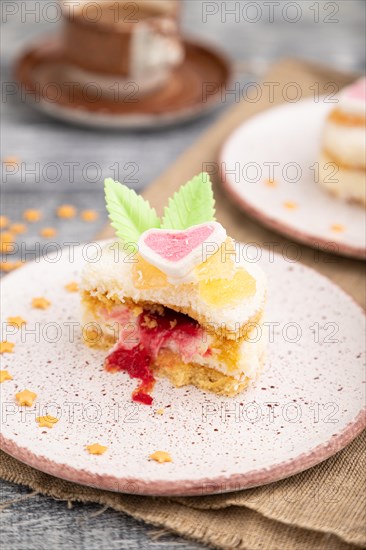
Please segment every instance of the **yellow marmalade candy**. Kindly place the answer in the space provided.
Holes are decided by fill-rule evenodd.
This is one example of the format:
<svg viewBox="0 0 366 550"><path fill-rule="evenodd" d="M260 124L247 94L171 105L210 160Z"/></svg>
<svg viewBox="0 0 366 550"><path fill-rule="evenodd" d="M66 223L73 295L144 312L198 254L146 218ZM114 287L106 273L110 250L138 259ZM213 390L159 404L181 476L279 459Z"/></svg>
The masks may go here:
<svg viewBox="0 0 366 550"><path fill-rule="evenodd" d="M217 307L221 307L229 305L246 298L252 297L256 291L256 281L244 268L238 268L233 277L229 279L224 278L211 280L204 280L199 282L199 294L202 300L209 304Z"/></svg>
<svg viewBox="0 0 366 550"><path fill-rule="evenodd" d="M227 238L225 242L220 246L219 250L210 256L195 268L195 273L199 281L207 281L217 279L230 279L234 274L234 268L235 266L233 258L235 257L235 246L233 241L231 238Z"/></svg>
<svg viewBox="0 0 366 550"><path fill-rule="evenodd" d="M166 275L160 270L156 267L149 263L143 258L139 255L136 255L138 261L133 264L132 273L133 281L135 287L141 290L160 288L164 287L168 285L168 280Z"/></svg>

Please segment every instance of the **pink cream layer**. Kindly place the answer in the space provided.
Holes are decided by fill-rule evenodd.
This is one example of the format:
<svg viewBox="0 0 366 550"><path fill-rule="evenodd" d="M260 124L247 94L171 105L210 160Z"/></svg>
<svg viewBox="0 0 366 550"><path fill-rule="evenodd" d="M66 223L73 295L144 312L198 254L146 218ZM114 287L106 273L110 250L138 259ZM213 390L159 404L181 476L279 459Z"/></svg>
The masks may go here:
<svg viewBox="0 0 366 550"><path fill-rule="evenodd" d="M119 370L127 372L131 378L137 378L140 382L132 396L132 400L150 405L153 400L151 394L155 381L152 370L152 366L160 351L165 348L173 351L181 356L183 361L190 362L195 355L203 355L210 352L202 329L197 322L188 316L165 307L161 314L144 311L129 321L129 310L122 305L108 317L118 322L120 328L119 339L106 358L105 363L106 370L113 371Z"/></svg>

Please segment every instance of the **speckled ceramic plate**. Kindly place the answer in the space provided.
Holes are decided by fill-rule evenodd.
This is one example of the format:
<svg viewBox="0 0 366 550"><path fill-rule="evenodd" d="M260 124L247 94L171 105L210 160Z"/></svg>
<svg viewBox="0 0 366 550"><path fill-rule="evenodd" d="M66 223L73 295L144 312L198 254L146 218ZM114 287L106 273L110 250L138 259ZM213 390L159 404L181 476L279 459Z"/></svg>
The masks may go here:
<svg viewBox="0 0 366 550"><path fill-rule="evenodd" d="M154 402L152 407L131 402L131 393L136 383L124 373L109 374L102 369L104 353L87 347L81 342L79 294L66 292L64 285L79 278L83 257L91 257L91 249L77 248L73 262L65 250L57 261L44 260L30 264L7 276L2 285L2 319L12 316L22 316L27 322L26 326L6 336L3 322L3 336L15 343L14 354L2 354L2 369L7 369L14 379L1 383L1 449L37 469L68 480L109 490L149 495L199 495L234 490L265 484L291 475L317 464L347 445L364 427L364 314L351 298L325 278L300 264L289 264L280 256L260 260L269 277L267 325L272 327L269 333L268 356L264 371L258 381L236 398L225 398L190 387L175 389L165 380L158 380L154 390ZM26 388L38 394L33 407L19 408L13 396ZM161 464L147 458L157 449L171 453L174 462ZM52 429L40 428L34 419L47 414L60 418ZM46 297L52 303L47 310L30 309L32 297ZM89 455L84 446L96 443L109 446L104 455ZM162 416L155 412L160 408L165 409Z"/></svg>
<svg viewBox="0 0 366 550"><path fill-rule="evenodd" d="M228 192L242 209L265 225L300 242L323 249L329 252L360 258L366 258L366 217L364 208L356 204L347 203L332 196L318 184L318 160L325 117L334 104L321 97L317 104L311 99L277 106L253 117L236 129L225 142L220 154L220 165L223 183ZM329 166L329 178L335 177L334 168Z"/></svg>

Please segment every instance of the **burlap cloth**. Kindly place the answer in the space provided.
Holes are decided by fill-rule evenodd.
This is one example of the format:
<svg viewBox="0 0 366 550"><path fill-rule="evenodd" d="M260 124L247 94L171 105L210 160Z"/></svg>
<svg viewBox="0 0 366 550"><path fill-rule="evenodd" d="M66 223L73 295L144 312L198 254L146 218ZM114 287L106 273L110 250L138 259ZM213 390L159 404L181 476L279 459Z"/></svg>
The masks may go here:
<svg viewBox="0 0 366 550"><path fill-rule="evenodd" d="M94 502L128 514L144 521L219 548L238 548L252 550L336 550L366 546L365 519L365 474L366 469L365 438L363 433L345 449L316 467L290 478L262 487L228 494L187 498L157 498L118 494L81 486L61 480L35 470L1 452L0 474L4 479L25 485L40 493L69 501ZM144 193L158 209L180 184L202 169L203 163L215 161L222 141L241 121L273 104L268 98L268 94L263 94L262 101L255 103L243 102L235 105L203 135L201 139L177 160L167 172ZM264 82L280 83L275 88L274 104L282 101L283 85L293 81L301 86L304 96L313 94L315 83L322 92L330 81L342 86L351 80L353 75L347 75L298 61L286 60L276 64L265 77ZM365 273L360 261L322 255L315 261L313 251L306 247L301 247L302 261L330 277L352 295L358 303L364 305ZM289 241L259 226L236 209L215 180L218 218L235 238L261 244L275 241L281 245ZM108 229L101 236L109 236Z"/></svg>

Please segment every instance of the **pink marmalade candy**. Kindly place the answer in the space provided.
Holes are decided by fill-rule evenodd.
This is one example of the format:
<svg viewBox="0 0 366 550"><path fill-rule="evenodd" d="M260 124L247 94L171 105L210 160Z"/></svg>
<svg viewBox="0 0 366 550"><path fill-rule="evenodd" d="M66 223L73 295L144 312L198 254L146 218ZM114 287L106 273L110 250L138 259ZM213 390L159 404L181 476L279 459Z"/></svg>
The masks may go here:
<svg viewBox="0 0 366 550"><path fill-rule="evenodd" d="M217 251L219 246L226 240L226 230L216 221L193 226L185 230L175 230L151 229L144 232L141 236L138 243L140 255L148 262L164 272L167 276L179 279L189 274L195 266L203 262L211 254Z"/></svg>

